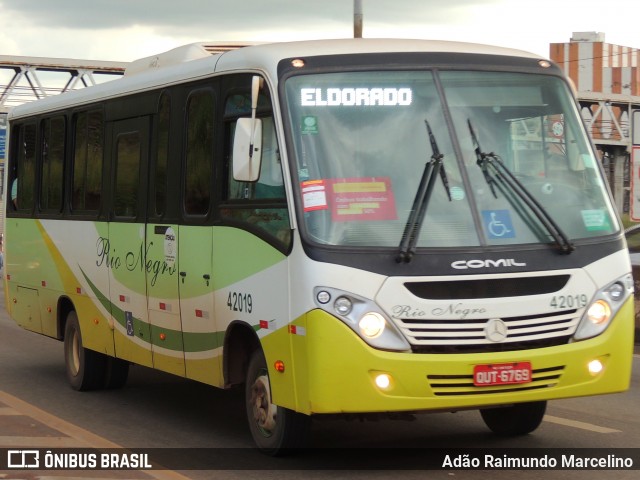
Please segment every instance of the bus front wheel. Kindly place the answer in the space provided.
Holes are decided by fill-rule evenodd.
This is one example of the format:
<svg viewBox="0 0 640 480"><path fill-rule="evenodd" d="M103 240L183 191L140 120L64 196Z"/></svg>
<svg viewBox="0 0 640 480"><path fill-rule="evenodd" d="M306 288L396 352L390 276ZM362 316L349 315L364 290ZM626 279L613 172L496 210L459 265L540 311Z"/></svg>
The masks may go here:
<svg viewBox="0 0 640 480"><path fill-rule="evenodd" d="M64 350L66 373L67 378L71 386L74 390L83 391L90 390L102 387L105 375L106 357L97 352L90 350L84 348L82 338L79 322L75 311L70 311L67 317L65 328L64 343Z"/></svg>
<svg viewBox="0 0 640 480"><path fill-rule="evenodd" d="M538 428L542 421L546 410L547 401L521 403L506 407L502 407L480 410L481 415L485 423L490 430L499 435L506 436L514 436L525 435L532 432Z"/></svg>
<svg viewBox="0 0 640 480"><path fill-rule="evenodd" d="M268 370L263 352L259 349L252 354L247 371L245 391L247 416L250 430L257 447L264 453L275 456L290 453L292 449L304 447L309 436L311 420L309 416L295 412L289 409L274 405L272 401Z"/></svg>

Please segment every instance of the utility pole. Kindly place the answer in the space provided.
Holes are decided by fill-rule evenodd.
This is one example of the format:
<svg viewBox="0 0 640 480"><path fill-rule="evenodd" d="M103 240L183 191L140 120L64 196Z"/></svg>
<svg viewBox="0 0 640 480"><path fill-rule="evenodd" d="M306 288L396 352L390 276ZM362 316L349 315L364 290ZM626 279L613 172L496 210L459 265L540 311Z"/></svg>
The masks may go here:
<svg viewBox="0 0 640 480"><path fill-rule="evenodd" d="M354 38L362 38L363 30L363 15L362 0L354 0Z"/></svg>

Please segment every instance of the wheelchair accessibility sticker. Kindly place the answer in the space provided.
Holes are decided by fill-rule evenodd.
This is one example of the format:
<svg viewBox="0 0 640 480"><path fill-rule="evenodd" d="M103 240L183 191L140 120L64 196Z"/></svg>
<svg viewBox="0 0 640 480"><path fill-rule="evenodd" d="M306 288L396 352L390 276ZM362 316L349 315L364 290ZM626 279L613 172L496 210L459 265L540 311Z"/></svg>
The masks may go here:
<svg viewBox="0 0 640 480"><path fill-rule="evenodd" d="M499 239L514 238L515 234L509 211L510 210L483 210L482 214L485 230L488 234L489 239Z"/></svg>

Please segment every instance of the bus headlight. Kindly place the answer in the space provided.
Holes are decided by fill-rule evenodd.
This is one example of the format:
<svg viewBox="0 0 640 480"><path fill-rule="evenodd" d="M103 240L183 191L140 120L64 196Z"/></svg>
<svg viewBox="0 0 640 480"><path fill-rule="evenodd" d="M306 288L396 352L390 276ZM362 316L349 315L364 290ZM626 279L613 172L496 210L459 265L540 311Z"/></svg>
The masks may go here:
<svg viewBox="0 0 640 480"><path fill-rule="evenodd" d="M595 325L601 325L606 323L610 320L611 314L611 309L608 303L604 300L597 300L591 304L587 311L587 317L590 322Z"/></svg>
<svg viewBox="0 0 640 480"><path fill-rule="evenodd" d="M379 314L375 312L368 312L362 316L358 324L360 329L361 334L366 337L371 339L379 337L384 331L386 322L384 318Z"/></svg>
<svg viewBox="0 0 640 480"><path fill-rule="evenodd" d="M604 332L620 308L629 296L633 294L633 281L630 275L625 275L598 291L587 308L573 337L574 340L582 340L594 337Z"/></svg>
<svg viewBox="0 0 640 480"><path fill-rule="evenodd" d="M345 291L326 287L315 287L314 292L314 299L318 307L341 321L350 328L361 338L372 347L384 350L397 351L411 351L410 345L394 324L377 305L374 301Z"/></svg>

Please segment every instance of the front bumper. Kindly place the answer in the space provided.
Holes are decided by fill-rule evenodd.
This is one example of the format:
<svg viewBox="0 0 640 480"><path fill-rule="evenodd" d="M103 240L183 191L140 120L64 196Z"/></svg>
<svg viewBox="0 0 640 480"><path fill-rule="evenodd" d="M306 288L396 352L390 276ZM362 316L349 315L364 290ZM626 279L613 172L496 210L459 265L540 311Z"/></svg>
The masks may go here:
<svg viewBox="0 0 640 480"><path fill-rule="evenodd" d="M320 310L313 310L293 323L306 331L304 336L296 335L290 336L291 355L295 370L295 387L282 390L279 403L277 387L274 395L276 402L304 413L354 413L447 410L453 410L620 392L629 388L633 350L634 300L629 299L604 333L595 338L571 344L546 348L495 353L451 354L424 354L389 352L374 349L368 346L340 321ZM516 362L531 361L533 378L531 383L488 387L475 387L472 379L474 365ZM376 387L375 377L382 372L388 374L392 380L388 389ZM599 359L605 367L599 374L590 374L586 366L594 359Z"/></svg>

